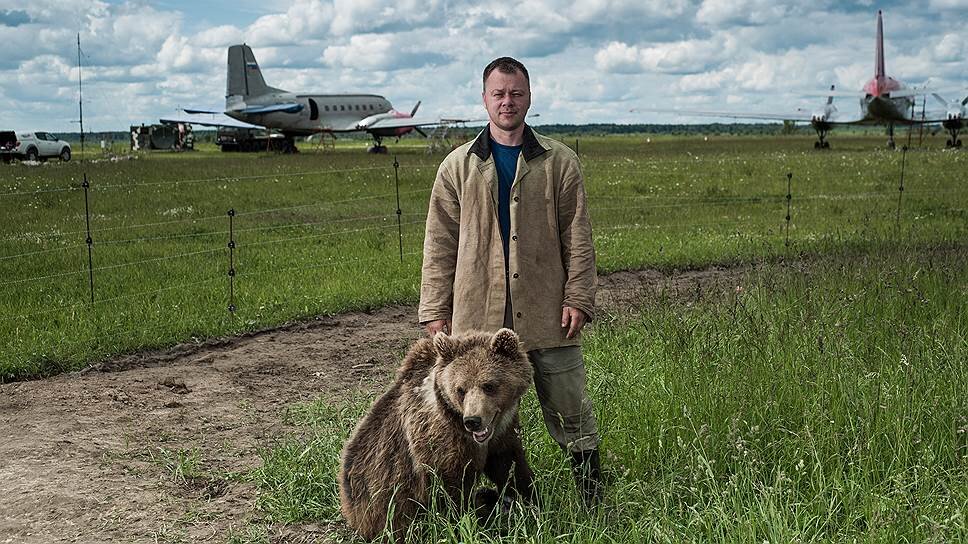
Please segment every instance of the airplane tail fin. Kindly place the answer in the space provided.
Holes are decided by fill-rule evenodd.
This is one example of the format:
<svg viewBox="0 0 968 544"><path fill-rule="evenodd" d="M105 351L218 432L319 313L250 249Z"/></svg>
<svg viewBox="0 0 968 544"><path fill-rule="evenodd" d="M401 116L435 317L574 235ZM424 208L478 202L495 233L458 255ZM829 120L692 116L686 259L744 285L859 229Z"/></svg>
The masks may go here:
<svg viewBox="0 0 968 544"><path fill-rule="evenodd" d="M252 50L248 45L231 45L228 50L227 63L227 85L226 96L234 96L253 97L267 94L274 90L266 85Z"/></svg>
<svg viewBox="0 0 968 544"><path fill-rule="evenodd" d="M883 42L883 33L882 14L879 9L877 16L876 46L875 71L875 78L881 78L886 76Z"/></svg>

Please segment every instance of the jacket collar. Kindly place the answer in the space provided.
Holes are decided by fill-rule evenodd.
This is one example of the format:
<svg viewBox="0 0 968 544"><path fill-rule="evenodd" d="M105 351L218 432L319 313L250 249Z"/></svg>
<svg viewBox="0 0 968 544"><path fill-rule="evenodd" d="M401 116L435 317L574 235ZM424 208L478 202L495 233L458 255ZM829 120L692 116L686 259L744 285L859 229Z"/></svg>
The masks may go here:
<svg viewBox="0 0 968 544"><path fill-rule="evenodd" d="M549 151L541 145L530 126L525 125L523 134L522 151L522 155L526 162ZM487 125L476 138L469 150L469 153L475 153L482 161L486 161L490 156L490 138L489 125Z"/></svg>

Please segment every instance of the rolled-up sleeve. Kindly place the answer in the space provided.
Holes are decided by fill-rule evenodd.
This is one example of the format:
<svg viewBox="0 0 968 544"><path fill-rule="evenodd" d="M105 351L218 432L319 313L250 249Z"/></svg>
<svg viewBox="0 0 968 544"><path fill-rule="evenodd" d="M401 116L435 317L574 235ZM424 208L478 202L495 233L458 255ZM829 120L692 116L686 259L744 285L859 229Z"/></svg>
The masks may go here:
<svg viewBox="0 0 968 544"><path fill-rule="evenodd" d="M452 319L454 284L458 252L460 217L460 204L458 191L448 171L446 160L438 170L431 195L426 223L421 280L420 301L417 320L421 323L442 319Z"/></svg>
<svg viewBox="0 0 968 544"><path fill-rule="evenodd" d="M563 167L558 206L558 219L562 258L566 276L563 305L582 310L590 319L594 319L594 302L597 285L597 278L594 249L583 178L577 158L567 161Z"/></svg>

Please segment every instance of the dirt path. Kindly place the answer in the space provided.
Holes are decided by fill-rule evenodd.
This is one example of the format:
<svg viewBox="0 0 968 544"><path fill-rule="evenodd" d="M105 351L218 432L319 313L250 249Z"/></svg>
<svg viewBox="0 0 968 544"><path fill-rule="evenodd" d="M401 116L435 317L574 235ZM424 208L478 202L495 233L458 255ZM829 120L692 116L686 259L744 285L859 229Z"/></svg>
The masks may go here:
<svg viewBox="0 0 968 544"><path fill-rule="evenodd" d="M369 313L350 313L245 336L115 359L82 372L47 379L0 385L0 543L99 542L224 542L231 529L241 529L256 515L257 488L250 484L214 479L173 478L172 466L185 451L195 451L206 475L253 469L260 465L259 448L293 430L282 425L285 406L324 397L338 399L360 389L373 393L383 389L400 356L420 333L412 307L388 307ZM731 289L749 271L748 267L687 272L668 276L655 271L621 272L600 278L598 306L619 313L660 290L680 297Z"/></svg>

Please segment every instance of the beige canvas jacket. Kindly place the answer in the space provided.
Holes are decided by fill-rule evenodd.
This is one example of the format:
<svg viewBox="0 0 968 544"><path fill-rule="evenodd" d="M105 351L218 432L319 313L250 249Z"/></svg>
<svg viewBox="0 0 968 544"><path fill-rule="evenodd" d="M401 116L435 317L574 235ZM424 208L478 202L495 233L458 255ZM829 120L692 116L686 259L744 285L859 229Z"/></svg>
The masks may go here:
<svg viewBox="0 0 968 544"><path fill-rule="evenodd" d="M596 282L595 256L580 164L575 153L562 143L535 133L527 126L510 196L511 238L509 256L509 279L515 329L528 350L580 344L580 335L568 340L560 324L563 305L580 309L593 319ZM494 331L502 327L505 313L506 284L503 248L497 210L497 172L489 144L489 131L486 126L476 139L452 151L440 165L431 195L426 227L418 319L422 323L439 319L451 319L454 334L471 330Z"/></svg>

